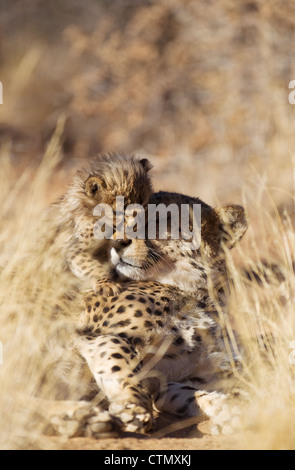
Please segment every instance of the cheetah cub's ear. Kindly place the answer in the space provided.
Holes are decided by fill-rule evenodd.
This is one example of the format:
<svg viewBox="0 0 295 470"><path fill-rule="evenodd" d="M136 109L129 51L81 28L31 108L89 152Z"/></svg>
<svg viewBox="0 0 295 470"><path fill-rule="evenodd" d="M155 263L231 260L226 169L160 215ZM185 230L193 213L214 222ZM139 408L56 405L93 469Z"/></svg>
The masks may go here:
<svg viewBox="0 0 295 470"><path fill-rule="evenodd" d="M241 239L247 230L248 228L248 222L245 210L242 206L236 205L227 205L214 210L220 222L219 228L220 230L220 244L224 243L229 249L233 248Z"/></svg>
<svg viewBox="0 0 295 470"><path fill-rule="evenodd" d="M85 187L85 191L87 196L96 200L100 200L101 198L101 190L106 188L105 182L100 178L96 176L91 176L86 180Z"/></svg>
<svg viewBox="0 0 295 470"><path fill-rule="evenodd" d="M144 158L145 159L139 159L140 163L146 172L149 172L153 167L150 161L149 160Z"/></svg>

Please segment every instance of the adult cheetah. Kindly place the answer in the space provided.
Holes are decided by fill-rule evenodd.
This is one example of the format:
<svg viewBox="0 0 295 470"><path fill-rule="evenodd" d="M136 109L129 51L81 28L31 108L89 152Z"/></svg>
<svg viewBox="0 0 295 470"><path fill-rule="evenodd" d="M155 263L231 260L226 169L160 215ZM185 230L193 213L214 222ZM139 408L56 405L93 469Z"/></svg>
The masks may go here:
<svg viewBox="0 0 295 470"><path fill-rule="evenodd" d="M90 292L86 296L86 309L78 329L79 337L77 344L80 352L85 359L99 388L108 399L109 427L112 422L122 430L128 431L145 432L153 428L153 407L173 413L183 418L192 416L211 417L216 430L226 430L232 417L224 412L228 405L229 396L224 389L224 378L228 382L234 368L239 366L239 353L225 332L218 313L220 305L212 295L211 284L225 272L225 251L232 248L242 237L248 228L244 208L234 205L212 208L198 199L177 194L161 192L152 196L150 202L169 204L200 204L202 212L202 240L200 248L193 251L188 241L171 239L163 240L133 240L126 243L115 243L110 253L117 272L122 277L122 290L118 295L107 297Z"/></svg>

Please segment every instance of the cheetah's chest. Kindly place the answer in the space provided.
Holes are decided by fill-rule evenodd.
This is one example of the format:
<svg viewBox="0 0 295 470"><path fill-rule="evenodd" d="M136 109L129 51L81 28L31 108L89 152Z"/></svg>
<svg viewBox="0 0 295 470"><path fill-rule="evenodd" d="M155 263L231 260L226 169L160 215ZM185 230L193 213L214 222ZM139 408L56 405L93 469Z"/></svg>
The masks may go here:
<svg viewBox="0 0 295 470"><path fill-rule="evenodd" d="M128 283L128 289L113 297L105 297L89 294L86 298L87 307L83 327L83 334L90 339L101 334L114 334L127 340L132 346L134 352L140 360L146 362L153 356L153 362L158 364L159 368L165 370L165 374L172 377L189 373L196 368L196 364L208 363L208 357L216 348L216 332L218 328L215 320L201 308L195 305L188 312L184 312L183 301L179 301L173 289L166 288L157 283Z"/></svg>

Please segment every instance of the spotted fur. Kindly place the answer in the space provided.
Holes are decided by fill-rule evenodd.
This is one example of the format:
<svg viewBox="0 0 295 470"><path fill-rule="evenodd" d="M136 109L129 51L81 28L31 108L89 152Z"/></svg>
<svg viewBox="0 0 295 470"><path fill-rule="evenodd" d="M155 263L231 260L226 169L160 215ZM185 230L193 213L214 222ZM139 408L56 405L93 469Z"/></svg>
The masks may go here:
<svg viewBox="0 0 295 470"><path fill-rule="evenodd" d="M193 250L186 240L134 240L121 244L115 243L111 252L113 264L122 281L121 290L117 295L107 297L88 292L85 298L86 308L79 327L77 344L80 352L87 362L98 386L108 399L110 418L121 421L121 430L141 432L149 431L153 426L153 406L161 411L168 411L182 418L193 416L211 417L216 429L226 430L232 416L224 411L228 405L228 396L224 389L224 384L232 374L233 368L239 367L239 356L226 335L218 312L220 307L218 299L212 297L210 288L225 272L224 258L226 249L230 249L241 239L247 228L247 221L243 207L232 205L214 209L198 199L171 193L158 193L150 200L167 204L198 203L202 205L202 243L198 249Z"/></svg>

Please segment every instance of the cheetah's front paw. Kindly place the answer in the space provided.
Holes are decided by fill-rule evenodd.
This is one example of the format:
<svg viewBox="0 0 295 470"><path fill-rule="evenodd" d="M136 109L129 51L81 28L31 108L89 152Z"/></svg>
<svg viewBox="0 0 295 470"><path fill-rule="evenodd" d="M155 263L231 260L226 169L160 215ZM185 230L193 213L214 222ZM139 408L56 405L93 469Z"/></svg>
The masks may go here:
<svg viewBox="0 0 295 470"><path fill-rule="evenodd" d="M222 434L227 435L233 434L241 428L242 408L242 404L236 400L233 396L216 392L212 392L208 393L202 393L198 399L198 393L196 393L196 397L203 410L210 419L211 423L211 434L216 435Z"/></svg>
<svg viewBox="0 0 295 470"><path fill-rule="evenodd" d="M94 286L93 288L96 294L101 295L107 297L114 296L118 295L121 291L122 287L119 283L116 283L116 282L106 278L95 281Z"/></svg>
<svg viewBox="0 0 295 470"><path fill-rule="evenodd" d="M132 432L143 433L147 432L151 430L154 424L152 413L148 412L144 407L133 404L126 405L120 404L112 404L110 407L110 413L120 419L123 424L123 430L126 432Z"/></svg>
<svg viewBox="0 0 295 470"><path fill-rule="evenodd" d="M112 437L116 437L120 431L121 425L118 419L110 415L109 412L100 410L99 408L87 402L66 402L63 410L59 409L52 413L50 424L47 428L47 433L66 437L70 438L75 437L92 437L97 438Z"/></svg>

